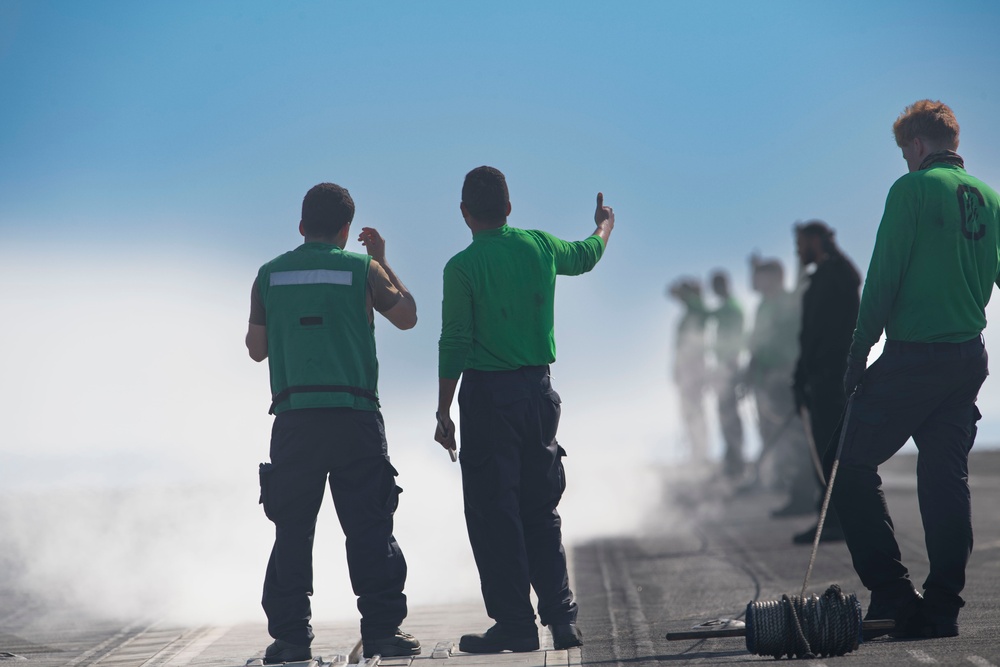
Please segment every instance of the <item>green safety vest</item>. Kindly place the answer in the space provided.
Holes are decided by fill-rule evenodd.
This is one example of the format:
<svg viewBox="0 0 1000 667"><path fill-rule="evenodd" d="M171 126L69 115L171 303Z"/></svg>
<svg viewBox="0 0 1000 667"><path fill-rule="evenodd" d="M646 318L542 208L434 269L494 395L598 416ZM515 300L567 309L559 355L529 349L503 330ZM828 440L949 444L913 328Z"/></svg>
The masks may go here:
<svg viewBox="0 0 1000 667"><path fill-rule="evenodd" d="M280 413L288 409L343 407L364 410L378 410L377 380L378 370L373 324L369 320L366 304L369 256L345 251L334 245L319 243L306 243L262 266L257 281L265 308L272 403L270 413Z"/></svg>

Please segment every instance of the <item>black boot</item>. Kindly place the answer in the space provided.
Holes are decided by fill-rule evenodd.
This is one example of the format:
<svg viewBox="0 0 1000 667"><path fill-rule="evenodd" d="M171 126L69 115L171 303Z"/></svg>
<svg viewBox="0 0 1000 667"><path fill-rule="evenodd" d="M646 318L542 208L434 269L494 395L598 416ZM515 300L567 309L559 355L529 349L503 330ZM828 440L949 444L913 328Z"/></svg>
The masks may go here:
<svg viewBox="0 0 1000 667"><path fill-rule="evenodd" d="M557 650L563 650L583 645L583 640L582 633L575 623L567 623L563 624L555 624L548 626L552 635L554 648Z"/></svg>
<svg viewBox="0 0 1000 667"><path fill-rule="evenodd" d="M950 637L958 636L959 632L957 620L960 608L964 605L964 601L959 595L948 593L935 589L929 589L925 592L919 636L925 638Z"/></svg>
<svg viewBox="0 0 1000 667"><path fill-rule="evenodd" d="M538 650L539 646L537 632L520 634L513 634L503 629L498 622L483 634L468 634L461 637L458 650L468 653L499 653L507 650L515 652L526 652Z"/></svg>
<svg viewBox="0 0 1000 667"><path fill-rule="evenodd" d="M923 623L922 607L923 599L913 588L909 581L905 580L888 586L877 588L872 591L870 604L863 620L893 620L896 626L891 630L863 630L863 638L866 640L886 634L896 638L911 638L920 636Z"/></svg>
<svg viewBox="0 0 1000 667"><path fill-rule="evenodd" d="M266 648L263 663L267 665L309 660L312 658L311 647L293 644L277 639Z"/></svg>
<svg viewBox="0 0 1000 667"><path fill-rule="evenodd" d="M370 658L375 655L380 655L385 658L418 655L421 651L421 645L415 637L397 628L392 636L371 638L363 638L363 654L365 658Z"/></svg>

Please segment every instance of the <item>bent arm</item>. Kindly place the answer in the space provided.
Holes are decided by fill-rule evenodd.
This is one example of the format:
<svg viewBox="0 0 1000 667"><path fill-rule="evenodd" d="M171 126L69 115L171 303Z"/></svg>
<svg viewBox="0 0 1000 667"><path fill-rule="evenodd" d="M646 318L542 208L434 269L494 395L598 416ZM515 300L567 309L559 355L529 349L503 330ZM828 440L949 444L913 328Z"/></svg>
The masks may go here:
<svg viewBox="0 0 1000 667"><path fill-rule="evenodd" d="M379 312L395 326L400 329L405 330L413 328L417 321L416 304L411 294L388 264L385 255L385 241L376 229L369 227L363 227L358 239L365 247L372 260L373 266L369 270L382 270L395 290L399 292L401 297L392 307Z"/></svg>
<svg viewBox="0 0 1000 667"><path fill-rule="evenodd" d="M413 328L417 322L417 313L415 301L410 293L387 263L384 258L378 263L385 272L393 286L397 289L401 297L396 304L381 314L400 330L407 330Z"/></svg>

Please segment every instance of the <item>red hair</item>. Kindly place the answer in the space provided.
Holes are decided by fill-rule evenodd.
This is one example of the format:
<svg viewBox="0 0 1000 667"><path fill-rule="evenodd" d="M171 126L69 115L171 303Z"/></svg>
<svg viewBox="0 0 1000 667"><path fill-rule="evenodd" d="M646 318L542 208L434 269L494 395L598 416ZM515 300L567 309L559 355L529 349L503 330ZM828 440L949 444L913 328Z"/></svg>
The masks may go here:
<svg viewBox="0 0 1000 667"><path fill-rule="evenodd" d="M893 130L897 145L901 147L919 137L928 141L943 149L957 150L959 140L959 125L952 109L942 102L924 99L907 106L893 124Z"/></svg>

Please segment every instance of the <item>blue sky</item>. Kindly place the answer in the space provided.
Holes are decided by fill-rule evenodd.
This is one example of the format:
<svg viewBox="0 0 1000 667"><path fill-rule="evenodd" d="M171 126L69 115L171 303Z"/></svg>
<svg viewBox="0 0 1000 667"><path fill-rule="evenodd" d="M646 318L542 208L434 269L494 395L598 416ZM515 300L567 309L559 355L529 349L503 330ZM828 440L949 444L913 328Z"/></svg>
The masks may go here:
<svg viewBox="0 0 1000 667"><path fill-rule="evenodd" d="M558 283L555 379L565 409L560 431L570 483L561 507L567 540L639 530L652 507L663 522L659 469L682 458L677 402L668 374L677 309L662 297L665 283L726 266L749 312L747 256L755 250L793 262L791 224L815 216L830 223L864 273L888 188L905 170L890 124L908 103L928 97L949 102L963 126L961 151L972 174L1000 185L1000 47L997 2L500 2L0 1L0 368L4 429L0 444L0 527L21 548L32 585L125 613L156 599L187 620L258 617L255 593L267 556L269 525L257 508L256 467L268 455L267 370L249 360L243 345L251 282L260 264L295 245L301 198L314 183L333 180L349 188L357 204L356 226L375 225L387 240L388 260L417 299L420 323L409 333L377 324L382 397L390 448L405 491L396 532L411 564L410 600L426 603L447 577L457 594L477 595L476 575L463 534L458 469L432 440L442 267L470 238L458 212L462 177L474 166L488 163L506 172L512 199L511 223L575 239L591 233L595 192L602 190L618 219L608 251L594 272ZM317 610L326 604L353 616L343 562L317 572ZM981 395L981 442L1000 444L1000 392L990 379ZM326 565L343 551L328 511L317 544ZM82 485L104 490L129 485L142 490L127 502L68 491ZM5 494L40 488L48 506ZM987 329L988 346L1000 351L1000 330ZM82 572L75 553L92 554Z"/></svg>
<svg viewBox="0 0 1000 667"><path fill-rule="evenodd" d="M423 406L433 405L441 268L470 238L457 211L461 180L468 168L494 164L509 176L515 226L540 227L572 240L590 233L594 193L602 189L619 222L606 257L593 274L562 282L557 306L558 372L579 388L635 405L635 393L672 405L667 373L676 309L662 297L664 284L681 274L705 275L716 266L727 267L752 312L745 260L753 249L792 262L791 223L821 217L837 229L840 243L865 272L886 191L906 167L891 138L891 123L906 104L927 96L951 103L963 127L961 152L973 174L1000 184L997 3L853 2L416 3L398 2L0 2L0 14L0 248L68 287L80 281L80 273L132 266L127 288L135 289L153 268L235 285L208 306L231 308L241 329L251 280L259 264L300 242L295 229L302 195L314 183L331 179L351 189L358 206L356 225L375 225L387 239L389 261L417 297L421 320L415 332L403 334L379 327L384 393L397 391ZM183 328L164 301L161 329ZM24 273L3 287L12 300ZM227 331L228 340L242 354L241 338ZM113 296L124 286L109 284L100 295ZM161 381L182 384L188 374L180 373ZM112 315L92 326L115 327Z"/></svg>

